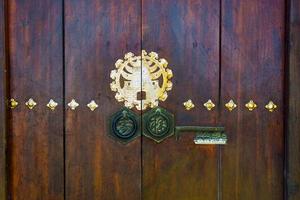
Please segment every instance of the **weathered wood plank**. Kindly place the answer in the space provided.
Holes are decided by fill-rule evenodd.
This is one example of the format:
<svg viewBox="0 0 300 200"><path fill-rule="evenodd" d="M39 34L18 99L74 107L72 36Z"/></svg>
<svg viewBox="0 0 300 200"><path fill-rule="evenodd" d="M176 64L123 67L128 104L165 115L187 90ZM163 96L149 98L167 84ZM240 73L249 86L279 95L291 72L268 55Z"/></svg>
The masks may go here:
<svg viewBox="0 0 300 200"><path fill-rule="evenodd" d="M7 107L6 102L8 97L7 88L8 81L7 78L7 72L8 68L6 60L6 48L5 43L6 45L5 22L6 18L5 7L5 2L4 0L0 0L0 199L5 199L6 197L7 186L6 181L7 176L6 163L6 145L7 123Z"/></svg>
<svg viewBox="0 0 300 200"><path fill-rule="evenodd" d="M8 41L10 72L10 89L11 97L16 99L19 103L18 107L11 111L11 124L8 137L9 173L9 194L11 199L50 200L54 199L59 200L64 198L64 184L63 135L63 65L62 30L63 26L62 21L62 0L8 0ZM50 111L46 106L51 97L60 104L55 111ZM37 102L37 106L33 110L29 110L24 104L29 98L33 98Z"/></svg>
<svg viewBox="0 0 300 200"><path fill-rule="evenodd" d="M141 39L140 21L141 17L141 0L95 0L81 1L65 0L65 31L66 103L75 98L80 105L74 112L67 108L66 114L66 199L108 199L133 200L141 198L141 162L140 137L126 145L116 142L108 136L108 122L111 115L124 105L115 100L115 93L110 90L110 71L114 69L116 60L124 58L124 53L131 52L140 55ZM99 106L93 113L86 105L93 99Z"/></svg>
<svg viewBox="0 0 300 200"><path fill-rule="evenodd" d="M289 26L289 36L288 50L289 54L288 61L289 64L288 69L288 93L288 101L287 124L287 166L287 200L296 200L300 199L300 1L296 0L290 0L289 7L289 24L286 25Z"/></svg>
<svg viewBox="0 0 300 200"><path fill-rule="evenodd" d="M268 199L277 200L283 200L283 173L284 153L283 112L284 108L283 99L284 60L285 40L284 36L285 30L285 0L222 0L221 59L222 72L221 79L221 92L222 106L232 98L239 106L233 111L229 112L224 108L222 112L222 121L228 133L228 144L222 148L222 171L221 192L223 200L264 200ZM257 103L258 108L251 112L246 109L245 105L251 98ZM270 100L274 101L278 107L276 111L272 112L267 111L264 107Z"/></svg>
<svg viewBox="0 0 300 200"><path fill-rule="evenodd" d="M176 120L176 125L216 125L218 112L215 108L211 113L202 106L210 98L217 106L219 101L218 95L219 79L219 34L220 6L219 1L203 0L143 0L142 11L143 20L142 25L143 35L142 48L149 52L153 51L157 52L159 56L166 59L175 76L172 79L173 85L173 89L168 92L169 96L165 102L160 102L160 106L164 107L174 114ZM173 136L158 144L151 140L143 138L142 148L143 174L143 199L161 199L165 200L170 199L195 199L199 200L204 199L217 199L218 193L218 167L217 160L218 158L217 147L213 145L195 145L193 141L194 133L184 134L178 142ZM189 111L185 110L182 104L189 99L192 99L196 106L193 110Z"/></svg>

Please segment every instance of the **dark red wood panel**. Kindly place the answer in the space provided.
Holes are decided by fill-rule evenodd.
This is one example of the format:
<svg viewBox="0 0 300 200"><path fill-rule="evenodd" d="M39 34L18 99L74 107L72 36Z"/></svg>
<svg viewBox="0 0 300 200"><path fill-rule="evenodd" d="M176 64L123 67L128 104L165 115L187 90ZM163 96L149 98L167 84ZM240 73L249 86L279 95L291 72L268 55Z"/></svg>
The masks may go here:
<svg viewBox="0 0 300 200"><path fill-rule="evenodd" d="M16 99L19 103L18 107L11 111L11 128L8 134L9 155L9 195L11 199L29 199L33 200L38 199L63 199L64 185L63 162L63 108L62 104L63 92L63 82L62 19L62 0L29 0L25 1L21 0L9 0L8 3L8 40L10 71L10 89L11 97ZM46 106L51 97L60 104L55 111L50 111ZM24 104L29 98L33 98L37 102L37 106L33 110L29 110Z"/></svg>
<svg viewBox="0 0 300 200"><path fill-rule="evenodd" d="M142 0L142 16L143 20L142 25L143 34L142 39L142 48L149 52L154 51L158 53L159 57L164 58L168 61L170 67L173 71L174 76L172 80L173 84L173 89L168 92L169 96L165 102L160 102L160 106L166 108L175 115L175 121L176 125L216 125L218 114L216 109L209 112L202 106L209 98L217 105L219 101L218 95L219 79L219 26L220 12L219 1L203 0L189 0L185 1L175 0ZM180 140L176 141L174 136L158 144L151 140L143 138L142 148L143 174L143 199L198 199L216 199L218 195L218 182L217 147L213 145L195 145L193 141L194 133L183 135ZM189 111L185 110L182 104L190 98L196 105L193 110Z"/></svg>
<svg viewBox="0 0 300 200"><path fill-rule="evenodd" d="M0 135L0 199L5 199L6 197L6 188L7 190L6 183L6 144L7 122L7 106L6 102L8 97L6 96L8 95L7 90L7 69L6 55L5 48L6 50L5 43L6 43L5 24L6 15L5 10L5 2L2 0L0 2L0 81Z"/></svg>
<svg viewBox="0 0 300 200"><path fill-rule="evenodd" d="M287 162L287 184L288 188L287 193L287 200L296 200L300 199L300 133L300 69L300 2L296 0L290 0L289 9L289 24L286 25L289 27L289 38L288 42L289 52L288 64L289 62L288 71L289 71L287 80L288 86L288 101L287 124Z"/></svg>
<svg viewBox="0 0 300 200"><path fill-rule="evenodd" d="M125 53L130 52L140 54L141 39L140 20L140 0L126 0L122 1L116 0L109 1L105 0L97 0L79 1L65 0L65 44L66 104L73 98L81 105L74 111L67 109L66 114L66 199L141 199L141 181L140 138L136 139L127 145L115 141L108 136L108 126L109 117L124 105L115 100L115 92L110 91L110 71L114 69L116 60L123 58ZM92 99L100 106L93 112L86 106Z"/></svg>
<svg viewBox="0 0 300 200"><path fill-rule="evenodd" d="M284 161L283 104L284 54L285 44L284 40L285 24L285 0L280 0L222 0L221 47L221 66L222 70L221 83L221 92L222 106L232 98L239 106L232 112L223 109L222 120L227 130L229 139L227 145L222 148L222 160L221 165L222 173L221 192L223 200L250 200L283 199L283 165ZM244 106L250 99L254 100L259 107L250 113ZM271 100L279 107L272 113L266 110L265 105Z"/></svg>

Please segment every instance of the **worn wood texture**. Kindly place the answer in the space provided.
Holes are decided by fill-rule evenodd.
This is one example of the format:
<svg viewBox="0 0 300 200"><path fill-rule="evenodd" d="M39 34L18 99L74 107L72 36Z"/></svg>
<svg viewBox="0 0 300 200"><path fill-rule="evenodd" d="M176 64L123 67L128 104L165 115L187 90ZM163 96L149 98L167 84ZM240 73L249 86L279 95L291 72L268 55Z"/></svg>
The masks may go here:
<svg viewBox="0 0 300 200"><path fill-rule="evenodd" d="M140 20L140 0L126 0L122 1L116 0L109 1L105 0L73 1L65 0L65 48L66 104L74 97L80 105L74 112L67 108L66 115L66 199L123 199L141 199L141 162L140 137L127 145L115 141L108 136L108 122L111 115L122 107L124 103L118 103L115 99L115 93L110 90L110 71L115 68L115 63L119 58L123 58L125 53L130 52L140 54L141 39ZM93 112L85 106L93 99L100 107Z"/></svg>
<svg viewBox="0 0 300 200"><path fill-rule="evenodd" d="M232 98L239 106L233 111L229 112L224 109L221 117L229 136L228 144L222 148L221 177L221 199L226 200L264 200L269 199L276 200L283 199L283 181L284 145L283 122L283 94L284 60L285 0L247 0L243 1L235 0L222 0L221 46L221 66L222 70L221 81L221 92L222 106ZM271 113L263 107L270 99L277 104L278 109ZM257 103L258 108L250 113L244 106L251 98Z"/></svg>
<svg viewBox="0 0 300 200"><path fill-rule="evenodd" d="M219 17L220 6L219 1L203 0L189 0L185 1L175 0L142 0L142 48L149 52L153 51L157 52L160 57L164 58L169 62L169 66L173 71L174 76L172 80L173 84L173 89L168 92L169 96L165 102L161 102L160 106L164 107L174 114L176 119L175 125L216 125L218 111L215 109L209 113L203 106L203 103L210 99L217 105L219 101L218 95L219 79ZM216 199L218 195L218 164L217 160L218 156L216 147L212 145L205 146L199 145L195 145L193 142L194 133L184 135L178 142L173 136L158 144L151 140L143 137L142 150L142 155L143 173L142 177L143 193L143 199L174 199L198 199ZM189 111L185 110L182 104L188 99L192 99L196 106L193 110Z"/></svg>
<svg viewBox="0 0 300 200"><path fill-rule="evenodd" d="M10 89L11 97L16 99L19 103L18 107L11 111L10 128L8 138L9 154L9 198L16 200L18 199L43 200L63 199L64 185L63 162L63 108L62 104L63 92L63 81L62 20L62 0L29 0L25 1L21 0L9 0L8 3L8 40L10 71ZM45 106L51 97L60 104L55 111L51 111ZM29 98L33 98L37 102L37 106L33 110L29 110L24 104Z"/></svg>
<svg viewBox="0 0 300 200"><path fill-rule="evenodd" d="M5 53L6 48L5 43L6 45L5 23L6 18L5 7L5 2L4 0L0 0L0 199L5 199L6 197L6 188L7 190L6 183L7 174L6 171L6 144L7 122L7 106L6 102L8 93L7 92L7 72L6 51Z"/></svg>
<svg viewBox="0 0 300 200"><path fill-rule="evenodd" d="M289 62L288 71L289 70L287 84L288 82L288 100L287 125L287 179L287 200L296 200L300 199L300 134L300 69L300 2L297 0L290 0L289 7L289 24L286 25L290 27L289 28L288 53L289 51L288 64Z"/></svg>

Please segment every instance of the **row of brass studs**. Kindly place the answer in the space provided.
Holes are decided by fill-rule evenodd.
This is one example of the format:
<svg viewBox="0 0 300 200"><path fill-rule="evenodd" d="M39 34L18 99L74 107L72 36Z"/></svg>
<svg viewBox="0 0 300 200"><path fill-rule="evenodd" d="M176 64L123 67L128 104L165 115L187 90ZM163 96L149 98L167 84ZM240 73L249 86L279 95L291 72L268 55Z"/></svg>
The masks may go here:
<svg viewBox="0 0 300 200"><path fill-rule="evenodd" d="M245 104L245 107L250 111L252 111L256 109L257 108L257 104L252 100L251 100ZM277 106L273 101L269 101L265 106L265 107L268 111L273 112L277 107ZM195 106L191 99L190 99L183 103L183 104L186 110L190 110L194 108ZM215 105L210 98L209 100L202 105L209 111L211 111L215 106ZM232 99L224 105L230 111L234 110L237 106L237 105Z"/></svg>
<svg viewBox="0 0 300 200"><path fill-rule="evenodd" d="M252 100L249 101L249 102L245 104L245 107L250 111L252 111L257 108L257 104ZM271 112L273 112L277 107L277 106L273 101L269 101L265 106L265 108ZM183 104L186 110L190 110L194 108L195 106L191 99L190 99L183 103ZM209 111L211 111L215 106L215 105L210 98L209 100L202 105ZM224 105L230 111L234 110L237 106L233 100L232 99ZM55 109L58 105L59 104L52 99L50 99L50 100L46 106L51 110L55 110ZM25 104L29 109L33 109L37 104L31 97ZM93 111L98 108L98 104L93 100L87 104L87 107L92 111ZM72 99L68 104L71 110L75 110L79 105L79 103L77 103L75 99ZM14 98L10 99L10 108L14 108L18 106L19 103L14 99L12 99Z"/></svg>
<svg viewBox="0 0 300 200"><path fill-rule="evenodd" d="M58 105L59 104L52 99L50 99L50 101L45 105L51 110L55 110ZM31 97L29 100L25 102L25 104L30 110L34 108L37 104ZM75 110L79 105L79 103L77 103L75 99L72 99L68 104L71 110ZM91 111L94 111L98 106L98 104L93 100L86 105ZM10 99L10 105L9 105L11 109L13 109L19 105L19 104L14 98Z"/></svg>

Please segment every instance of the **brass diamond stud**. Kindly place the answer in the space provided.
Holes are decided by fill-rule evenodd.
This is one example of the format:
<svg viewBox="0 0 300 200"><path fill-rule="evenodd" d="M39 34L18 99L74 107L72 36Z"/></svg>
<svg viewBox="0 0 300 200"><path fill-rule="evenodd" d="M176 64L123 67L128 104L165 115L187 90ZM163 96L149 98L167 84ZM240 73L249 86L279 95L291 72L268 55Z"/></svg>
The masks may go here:
<svg viewBox="0 0 300 200"><path fill-rule="evenodd" d="M233 100L231 99L230 101L225 104L225 107L230 111L234 110L237 106Z"/></svg>
<svg viewBox="0 0 300 200"><path fill-rule="evenodd" d="M68 103L68 106L72 109L70 110L74 110L80 105L75 101L77 100L73 99Z"/></svg>
<svg viewBox="0 0 300 200"><path fill-rule="evenodd" d="M57 106L59 104L52 99L51 98L47 105L47 107L51 110L55 110L55 109Z"/></svg>
<svg viewBox="0 0 300 200"><path fill-rule="evenodd" d="M246 104L245 105L248 109L249 111L253 111L257 106L253 100L251 100Z"/></svg>
<svg viewBox="0 0 300 200"><path fill-rule="evenodd" d="M17 107L19 103L13 98L11 98L9 102L10 105L9 105L11 109L13 109Z"/></svg>
<svg viewBox="0 0 300 200"><path fill-rule="evenodd" d="M266 105L265 106L266 109L270 111L268 112L273 112L277 107L276 103L275 105L273 101L268 101L270 102Z"/></svg>
<svg viewBox="0 0 300 200"><path fill-rule="evenodd" d="M87 107L89 107L91 111L93 111L98 107L98 103L97 105L96 103L93 99L88 105L87 103Z"/></svg>
<svg viewBox="0 0 300 200"><path fill-rule="evenodd" d="M37 104L31 97L25 104L30 110L34 108Z"/></svg>
<svg viewBox="0 0 300 200"><path fill-rule="evenodd" d="M203 104L209 112L211 110L215 107L215 105L210 98L206 103Z"/></svg>
<svg viewBox="0 0 300 200"><path fill-rule="evenodd" d="M190 110L194 108L195 106L191 99L190 99L185 102L183 104L186 110Z"/></svg>

